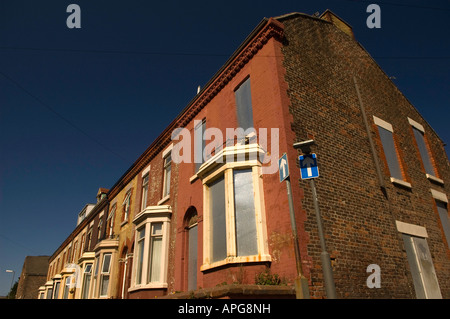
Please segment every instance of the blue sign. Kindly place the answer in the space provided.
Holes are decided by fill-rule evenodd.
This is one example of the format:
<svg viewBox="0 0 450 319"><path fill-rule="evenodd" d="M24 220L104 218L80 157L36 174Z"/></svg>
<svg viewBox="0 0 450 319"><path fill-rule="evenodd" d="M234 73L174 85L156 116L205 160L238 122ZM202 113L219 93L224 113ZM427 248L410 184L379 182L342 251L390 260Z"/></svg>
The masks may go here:
<svg viewBox="0 0 450 319"><path fill-rule="evenodd" d="M279 170L280 182L281 182L286 179L289 175L289 172L287 159L287 155L285 152L279 160Z"/></svg>
<svg viewBox="0 0 450 319"><path fill-rule="evenodd" d="M301 177L302 179L306 179L317 178L319 175L319 173L317 161L317 157L315 153L299 156L300 168Z"/></svg>

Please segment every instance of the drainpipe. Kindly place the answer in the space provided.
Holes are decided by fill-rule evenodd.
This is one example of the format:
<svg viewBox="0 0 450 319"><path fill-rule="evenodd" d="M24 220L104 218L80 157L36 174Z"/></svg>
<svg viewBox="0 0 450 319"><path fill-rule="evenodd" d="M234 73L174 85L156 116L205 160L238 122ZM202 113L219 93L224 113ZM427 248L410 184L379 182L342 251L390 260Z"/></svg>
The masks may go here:
<svg viewBox="0 0 450 319"><path fill-rule="evenodd" d="M362 100L357 82L355 76L353 76L353 79L358 98L360 108L364 123L369 142L372 155L375 166L378 179L381 188L384 195L386 196L386 190L383 176L381 170L376 151L372 137L370 129Z"/></svg>

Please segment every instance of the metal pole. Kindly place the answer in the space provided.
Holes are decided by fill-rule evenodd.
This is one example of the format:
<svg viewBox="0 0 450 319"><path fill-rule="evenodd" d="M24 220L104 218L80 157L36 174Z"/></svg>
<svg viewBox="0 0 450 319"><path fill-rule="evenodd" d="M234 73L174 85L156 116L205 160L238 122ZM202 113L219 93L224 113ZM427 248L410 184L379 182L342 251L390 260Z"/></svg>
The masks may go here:
<svg viewBox="0 0 450 319"><path fill-rule="evenodd" d="M6 270L6 272L11 273L13 274L10 287L10 291L11 291L13 286L15 275L15 271L13 270Z"/></svg>
<svg viewBox="0 0 450 319"><path fill-rule="evenodd" d="M309 290L308 281L302 273L302 269L300 251L298 242L298 238L296 226L296 222L295 218L293 201L292 196L291 186L289 176L286 179L286 184L288 197L290 216L292 231L294 239L294 246L296 262L297 273L297 277L295 281L296 297L298 299L308 299L310 298L309 294Z"/></svg>
<svg viewBox="0 0 450 319"><path fill-rule="evenodd" d="M322 252L321 253L321 260L327 298L332 299L336 299L336 291L331 264L330 257L326 249L325 240L323 232L322 222L320 214L316 189L314 178L310 178L310 183L312 192L313 200L318 228L319 236L321 247Z"/></svg>

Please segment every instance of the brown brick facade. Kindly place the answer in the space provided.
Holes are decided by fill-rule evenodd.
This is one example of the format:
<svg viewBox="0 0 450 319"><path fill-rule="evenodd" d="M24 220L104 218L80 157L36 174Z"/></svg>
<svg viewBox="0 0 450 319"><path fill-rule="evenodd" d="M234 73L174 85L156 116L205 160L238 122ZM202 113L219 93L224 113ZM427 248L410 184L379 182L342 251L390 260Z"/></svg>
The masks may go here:
<svg viewBox="0 0 450 319"><path fill-rule="evenodd" d="M441 225L430 190L434 189L449 194L448 183L450 176L449 164L442 142L432 129L369 55L355 40L332 24L313 18L300 16L282 19L285 28L284 63L291 111L294 117L292 128L299 142L313 136L317 144L315 151L318 155L321 177L316 181L328 251L331 256L338 296L345 298L415 298L414 288L401 235L396 228L395 220L426 227L429 236L427 240L443 297L450 298L450 262ZM310 239L300 244L307 247L308 255L312 257L310 290L312 297L323 297L324 293L320 259L320 248L309 182L301 181L297 185L304 190L303 211L307 216L304 227ZM373 115L393 124L394 138L404 179L412 185L410 189L392 183L377 129L373 122ZM445 181L444 186L429 181L426 176L408 117L420 122L425 128L425 135L438 176ZM385 193L380 187L363 120L353 77L358 85L367 116L386 187ZM381 269L381 289L369 289L366 285L368 264L378 264Z"/></svg>

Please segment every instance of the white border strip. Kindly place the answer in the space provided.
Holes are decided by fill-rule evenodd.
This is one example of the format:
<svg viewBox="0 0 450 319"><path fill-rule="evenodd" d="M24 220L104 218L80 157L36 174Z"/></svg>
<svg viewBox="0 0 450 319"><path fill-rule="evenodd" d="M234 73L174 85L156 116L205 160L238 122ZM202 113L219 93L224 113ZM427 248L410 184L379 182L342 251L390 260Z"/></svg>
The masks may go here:
<svg viewBox="0 0 450 319"><path fill-rule="evenodd" d="M425 132L424 129L424 127L420 124L412 119L408 117L408 120L409 124L423 133Z"/></svg>
<svg viewBox="0 0 450 319"><path fill-rule="evenodd" d="M396 226L398 231L402 233L406 233L407 234L424 238L427 238L428 236L427 232L425 227L420 226L399 221L396 220Z"/></svg>
<svg viewBox="0 0 450 319"><path fill-rule="evenodd" d="M448 199L445 193L440 192L433 189L430 189L431 192L434 199L447 203L448 203Z"/></svg>
<svg viewBox="0 0 450 319"><path fill-rule="evenodd" d="M377 125L391 132L393 132L393 126L389 123L375 116L373 116L374 122Z"/></svg>

